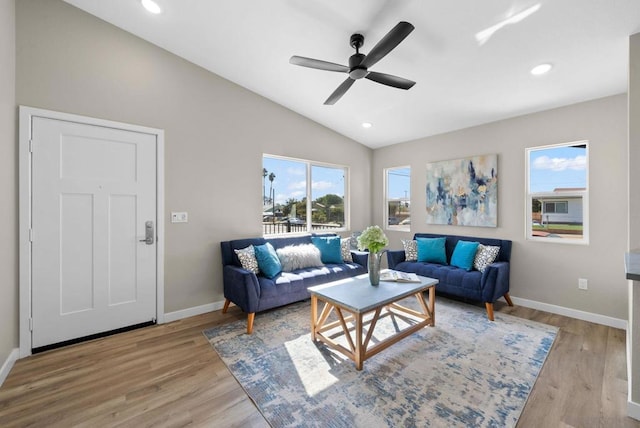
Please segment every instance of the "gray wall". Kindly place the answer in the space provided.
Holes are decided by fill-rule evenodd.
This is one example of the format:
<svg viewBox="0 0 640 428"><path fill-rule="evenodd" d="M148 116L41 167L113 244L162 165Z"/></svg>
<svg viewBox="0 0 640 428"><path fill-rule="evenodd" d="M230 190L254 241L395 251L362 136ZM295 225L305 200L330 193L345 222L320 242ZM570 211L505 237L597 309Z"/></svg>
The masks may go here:
<svg viewBox="0 0 640 428"><path fill-rule="evenodd" d="M511 278L511 296L627 320L627 284L624 277L624 256L627 240L627 100L624 94L597 100L511 119L379 149L374 152L373 174L373 189L382 189L383 168L409 164L412 169L412 233L389 233L393 248L401 247L400 239L405 239L417 231L513 239ZM525 148L589 139L589 185L590 245L578 245L532 242L525 239ZM425 163L491 153L498 153L499 195L498 228L426 225ZM382 225L384 204L381 192L374 192L373 215L376 222ZM589 291L578 290L578 278L588 278Z"/></svg>
<svg viewBox="0 0 640 428"><path fill-rule="evenodd" d="M17 179L16 120L15 73L15 9L14 0L0 0L0 199L3 203L2 223L0 222L0 288L0 346L0 367L13 349L18 347L17 330L18 317L17 282L18 271L17 266Z"/></svg>
<svg viewBox="0 0 640 428"><path fill-rule="evenodd" d="M17 1L17 100L18 104L165 129L166 146L165 309L170 312L223 300L219 246L220 240L261 235L262 189L262 154L267 153L346 165L350 167L352 187L351 222L353 229L361 229L370 222L370 170L372 150L336 133L67 4L57 0ZM188 211L188 224L172 224L167 220L171 211Z"/></svg>

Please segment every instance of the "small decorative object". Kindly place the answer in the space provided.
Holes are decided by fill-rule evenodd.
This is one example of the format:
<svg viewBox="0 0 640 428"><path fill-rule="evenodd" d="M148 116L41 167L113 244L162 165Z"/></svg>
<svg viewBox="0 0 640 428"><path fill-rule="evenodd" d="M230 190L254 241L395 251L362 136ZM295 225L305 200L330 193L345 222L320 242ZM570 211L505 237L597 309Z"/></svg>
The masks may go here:
<svg viewBox="0 0 640 428"><path fill-rule="evenodd" d="M380 276L380 261L383 253L382 250L389 242L383 231L378 225L367 227L357 239L359 250L369 250L368 263L368 267L369 277L371 285L377 286L379 284Z"/></svg>
<svg viewBox="0 0 640 428"><path fill-rule="evenodd" d="M467 226L497 227L498 197L498 169L497 154L492 154L453 160L435 162L427 164L426 209L427 216L426 220L427 224L437 224Z"/></svg>

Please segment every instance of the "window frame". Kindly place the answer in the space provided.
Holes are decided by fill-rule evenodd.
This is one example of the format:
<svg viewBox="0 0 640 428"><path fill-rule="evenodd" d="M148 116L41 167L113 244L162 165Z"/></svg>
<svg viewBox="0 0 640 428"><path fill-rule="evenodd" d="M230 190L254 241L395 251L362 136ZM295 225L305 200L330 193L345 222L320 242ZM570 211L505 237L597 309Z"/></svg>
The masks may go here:
<svg viewBox="0 0 640 428"><path fill-rule="evenodd" d="M411 218L411 179L411 165L398 166L388 167L383 169L383 218L384 230L403 232L411 232L411 224L407 225L389 225L389 193L388 189L389 183L389 172L393 170L408 169L409 171L409 187L408 191L409 211L409 218Z"/></svg>
<svg viewBox="0 0 640 428"><path fill-rule="evenodd" d="M589 245L589 175L590 163L589 146L590 144L588 140L580 140L578 141L525 148L525 225L524 232L526 241L554 243L573 245ZM576 146L585 145L586 166L585 173L585 189L562 192L562 197L558 198L558 194L551 192L531 192L531 168L530 161L532 152L549 149ZM574 197L580 197L582 200L582 238L578 239L559 239L555 237L534 236L531 234L533 225L533 211L532 203L533 199L556 197L558 200L553 202L565 202L569 211L569 198ZM548 203L540 201L544 204Z"/></svg>
<svg viewBox="0 0 640 428"><path fill-rule="evenodd" d="M350 170L349 166L292 157L262 153L262 166L264 169L264 157L268 158L301 163L305 165L306 173L306 214L306 229L302 231L275 233L265 234L263 226L263 237L293 236L306 235L311 233L342 232L350 230ZM312 205L313 183L312 170L314 166L318 167L338 169L342 169L344 173L344 194L343 198L344 204L344 223L343 227L337 228L313 228L312 223Z"/></svg>

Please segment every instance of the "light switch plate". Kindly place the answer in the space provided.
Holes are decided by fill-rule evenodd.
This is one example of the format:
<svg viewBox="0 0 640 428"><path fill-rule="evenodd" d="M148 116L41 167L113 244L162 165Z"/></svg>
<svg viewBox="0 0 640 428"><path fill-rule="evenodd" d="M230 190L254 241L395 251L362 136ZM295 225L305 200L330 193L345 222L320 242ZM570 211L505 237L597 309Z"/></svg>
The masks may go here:
<svg viewBox="0 0 640 428"><path fill-rule="evenodd" d="M171 212L171 223L187 223L188 221L188 213L186 212Z"/></svg>

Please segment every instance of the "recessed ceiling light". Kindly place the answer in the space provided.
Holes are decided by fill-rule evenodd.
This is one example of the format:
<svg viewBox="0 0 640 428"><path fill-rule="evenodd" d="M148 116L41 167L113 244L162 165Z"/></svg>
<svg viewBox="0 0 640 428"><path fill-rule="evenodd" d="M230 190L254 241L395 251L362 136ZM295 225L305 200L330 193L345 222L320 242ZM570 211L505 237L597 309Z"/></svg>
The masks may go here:
<svg viewBox="0 0 640 428"><path fill-rule="evenodd" d="M163 11L162 10L158 4L155 1L151 0L141 0L141 3L145 9L151 13L155 14L159 14Z"/></svg>
<svg viewBox="0 0 640 428"><path fill-rule="evenodd" d="M362 127L367 129L372 127L372 124L368 122L364 122L363 124L362 122Z"/></svg>
<svg viewBox="0 0 640 428"><path fill-rule="evenodd" d="M533 68L530 72L534 75L542 75L548 72L552 69L552 65L547 63L543 64L541 64Z"/></svg>

